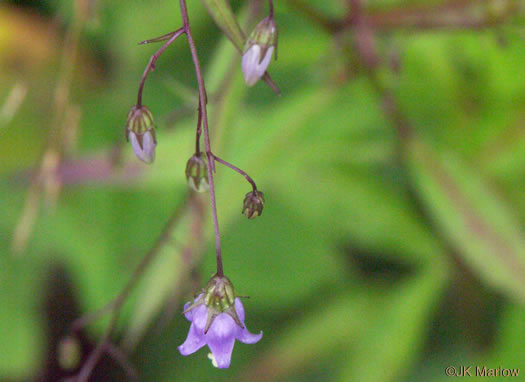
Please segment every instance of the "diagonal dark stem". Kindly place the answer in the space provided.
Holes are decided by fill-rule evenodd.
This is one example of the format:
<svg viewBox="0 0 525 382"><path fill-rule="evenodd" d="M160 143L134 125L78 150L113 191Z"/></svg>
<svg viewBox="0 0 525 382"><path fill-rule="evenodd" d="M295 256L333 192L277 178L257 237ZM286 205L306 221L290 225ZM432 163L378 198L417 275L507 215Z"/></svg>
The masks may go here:
<svg viewBox="0 0 525 382"><path fill-rule="evenodd" d="M160 251L164 244L168 239L174 228L186 209L188 193L178 208L177 207L168 220L162 232L153 246L142 260L135 270L132 276L118 296L111 302L92 314L79 319L74 322L72 326L72 331L77 330L97 319L106 313L111 312L112 316L110 322L96 347L87 359L75 380L77 382L86 382L97 363L104 352L111 347L110 341L116 329L122 306L139 279L152 261Z"/></svg>
<svg viewBox="0 0 525 382"><path fill-rule="evenodd" d="M208 175L210 198L215 234L217 267L217 275L224 276L223 269L219 226L217 213L215 189L213 177L214 161L214 157L211 151L207 112L207 97L205 85L199 60L194 40L192 34L185 0L179 0L182 19L183 19L183 27L187 37L195 69L199 91L199 112L202 119L202 125L204 133L206 154L208 166Z"/></svg>

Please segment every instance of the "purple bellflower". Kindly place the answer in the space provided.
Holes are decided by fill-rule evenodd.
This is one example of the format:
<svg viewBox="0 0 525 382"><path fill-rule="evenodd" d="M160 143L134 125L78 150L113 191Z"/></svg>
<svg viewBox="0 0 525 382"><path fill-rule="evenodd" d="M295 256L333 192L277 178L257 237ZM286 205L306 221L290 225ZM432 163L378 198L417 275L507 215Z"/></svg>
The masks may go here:
<svg viewBox="0 0 525 382"><path fill-rule="evenodd" d="M187 303L185 307L185 316L191 323L188 335L184 343L177 348L183 356L194 353L205 345L209 347L211 354L210 358L214 366L227 369L230 365L232 352L236 340L249 344L254 344L262 338L263 333L253 334L248 331L244 324L245 314L243 305L240 299L234 296L232 284L226 277L214 276L203 293L196 297L193 304Z"/></svg>

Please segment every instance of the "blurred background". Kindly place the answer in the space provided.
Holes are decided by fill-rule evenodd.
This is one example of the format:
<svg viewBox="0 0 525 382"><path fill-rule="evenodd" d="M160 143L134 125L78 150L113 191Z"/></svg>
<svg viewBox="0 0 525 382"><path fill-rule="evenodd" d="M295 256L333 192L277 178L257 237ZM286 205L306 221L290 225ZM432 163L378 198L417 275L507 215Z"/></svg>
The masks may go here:
<svg viewBox="0 0 525 382"><path fill-rule="evenodd" d="M251 187L238 174L218 165L216 176L219 220L221 224L225 272L244 299L247 329L265 334L257 345L236 344L229 370L216 370L207 358L208 349L183 358L176 349L186 337L189 324L180 313L184 303L202 288L215 270L214 241L207 194L189 200L184 169L194 147L197 88L187 41L181 36L160 59L145 85L144 100L157 121L157 159L151 167L138 162L125 138L126 115L135 102L139 81L149 58L161 45L137 43L175 30L182 24L177 0L58 0L24 1L2 0L0 4L0 199L0 355L0 381L58 381L77 372L110 323L108 314L79 329L69 344L65 339L74 320L111 302L132 279L110 346L93 372L93 381L125 381L135 372L141 381L445 381L447 366L460 367L520 368L525 379L525 104L525 1L427 0L276 0L276 20L279 30L278 57L268 69L283 94L279 98L262 82L249 89L242 79L239 55L198 0L188 0L190 17L209 92L213 152L250 173L267 199L263 216L253 221L241 216L242 200ZM265 1L230 1L246 32L267 14ZM146 254L155 254L138 279L132 276Z"/></svg>

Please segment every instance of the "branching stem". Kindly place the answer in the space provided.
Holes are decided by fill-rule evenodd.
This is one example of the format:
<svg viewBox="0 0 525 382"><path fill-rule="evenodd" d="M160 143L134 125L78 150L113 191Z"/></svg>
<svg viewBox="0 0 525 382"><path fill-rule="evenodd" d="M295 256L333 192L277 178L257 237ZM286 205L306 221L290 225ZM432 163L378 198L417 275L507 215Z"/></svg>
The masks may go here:
<svg viewBox="0 0 525 382"><path fill-rule="evenodd" d="M215 234L216 248L217 271L217 275L224 276L223 269L219 226L217 213L215 189L213 176L214 164L214 157L211 151L210 137L209 132L207 114L207 97L205 85L199 60L194 40L192 34L185 0L179 0L182 19L183 19L183 27L187 37L195 69L199 91L199 112L202 119L202 125L204 133L205 146L208 168L208 175L210 198Z"/></svg>
<svg viewBox="0 0 525 382"><path fill-rule="evenodd" d="M155 64L157 60L163 53L181 34L185 32L185 28L180 28L175 31L171 37L155 54L151 56L150 60L143 73L139 86L137 98L137 106L139 109L142 105L142 95L145 82L147 77L149 73L155 69Z"/></svg>

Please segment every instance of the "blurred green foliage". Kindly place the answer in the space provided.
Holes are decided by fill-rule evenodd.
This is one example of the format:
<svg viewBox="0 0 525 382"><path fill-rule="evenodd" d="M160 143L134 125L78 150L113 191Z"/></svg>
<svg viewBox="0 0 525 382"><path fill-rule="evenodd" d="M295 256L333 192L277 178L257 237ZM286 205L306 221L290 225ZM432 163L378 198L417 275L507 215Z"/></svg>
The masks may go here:
<svg viewBox="0 0 525 382"><path fill-rule="evenodd" d="M247 326L253 333L263 329L264 337L257 345L236 345L230 370L215 370L202 350L184 359L175 349L184 339L189 325L179 313L185 301L214 273L214 245L210 215L205 215L203 238L191 244L200 255L186 265L183 250L191 238L191 216L185 215L125 306L118 332L126 344L138 344L130 356L143 381L265 380L270 381L447 381L446 366L524 367L525 345L525 40L522 2L487 1L490 12L499 12L496 3L515 3L519 9L484 28L379 27L375 36L381 65L374 69L363 66L351 26L332 33L304 14L304 4L330 19L343 19L347 10L343 1L276 1L276 18L279 29L279 56L269 70L283 95L277 98L263 82L247 89L242 78L238 53L215 25L200 1L188 1L190 16L209 91L213 152L248 172L267 197L263 216L251 222L241 215L243 196L251 189L238 174L218 165L216 179L225 271L245 300ZM136 43L177 29L181 21L176 1L111 0L97 2L81 31L69 99L79 113L78 136L67 155L67 163L86 164L95 175L71 171L73 182L66 179L55 208L43 202L24 252L12 253L11 246L30 183L30 169L38 167L53 117L53 100L66 33L74 21L73 2L45 0L38 2L9 1L0 3L0 135L4 149L0 153L0 240L2 251L0 274L0 376L23 378L38 374L47 355L42 299L49 282L47 275L56 264L63 265L73 280L74 292L84 313L97 309L117 295L161 231L166 219L185 197L184 163L193 153L197 88L187 42L182 36L161 58L145 84L144 101L157 118L157 160L151 167L137 163L130 146L124 143L122 164L109 173L101 170L118 142L123 143L125 118L134 101L140 77L155 47ZM429 14L470 2L433 1L418 7L415 1L379 0L365 4L371 15L422 9ZM396 128L396 116L385 111L385 94L390 94L412 134L403 137ZM14 115L7 117L7 100L16 86L27 91ZM98 321L89 327L93 339L97 339L108 320ZM158 324L175 305L175 319L159 331ZM231 2L245 23L248 3ZM200 276L200 284L190 283L193 267ZM388 64L399 60L398 72Z"/></svg>

